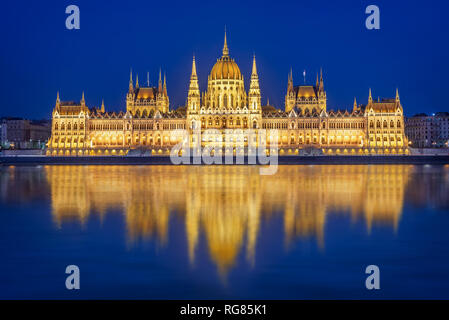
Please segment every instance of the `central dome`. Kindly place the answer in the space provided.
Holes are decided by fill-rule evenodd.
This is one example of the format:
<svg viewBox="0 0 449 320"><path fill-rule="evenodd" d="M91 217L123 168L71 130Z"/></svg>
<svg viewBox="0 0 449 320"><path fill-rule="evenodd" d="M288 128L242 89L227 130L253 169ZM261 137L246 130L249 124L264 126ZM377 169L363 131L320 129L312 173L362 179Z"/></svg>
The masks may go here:
<svg viewBox="0 0 449 320"><path fill-rule="evenodd" d="M229 51L227 46L226 33L225 34L224 45L223 49L223 53L222 57L218 59L218 60L213 67L210 74L211 79L226 79L239 80L242 78L240 70L237 64L234 60L229 57Z"/></svg>
<svg viewBox="0 0 449 320"><path fill-rule="evenodd" d="M210 75L212 79L233 79L237 80L241 79L241 74L240 70L238 66L234 60L228 57L223 57L218 60L213 67Z"/></svg>

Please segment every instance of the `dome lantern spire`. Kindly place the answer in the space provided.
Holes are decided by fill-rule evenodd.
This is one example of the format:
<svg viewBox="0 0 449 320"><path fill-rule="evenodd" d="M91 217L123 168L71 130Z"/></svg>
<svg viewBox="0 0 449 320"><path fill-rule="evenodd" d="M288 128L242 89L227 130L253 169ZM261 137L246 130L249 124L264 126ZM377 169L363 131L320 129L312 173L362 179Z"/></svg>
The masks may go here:
<svg viewBox="0 0 449 320"><path fill-rule="evenodd" d="M226 28L225 26L224 42L223 52L223 56L225 57L229 56L229 50L227 44Z"/></svg>

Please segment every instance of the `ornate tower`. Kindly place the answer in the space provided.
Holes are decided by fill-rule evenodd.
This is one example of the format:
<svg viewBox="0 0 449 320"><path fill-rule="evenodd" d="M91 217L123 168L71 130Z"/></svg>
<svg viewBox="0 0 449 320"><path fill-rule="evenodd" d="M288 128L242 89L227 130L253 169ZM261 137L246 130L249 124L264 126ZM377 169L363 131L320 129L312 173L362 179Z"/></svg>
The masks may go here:
<svg viewBox="0 0 449 320"><path fill-rule="evenodd" d="M318 102L319 106L319 111L321 112L322 110L326 111L327 107L327 98L326 93L324 89L323 73L321 68L320 73L320 79L319 86L317 89Z"/></svg>
<svg viewBox="0 0 449 320"><path fill-rule="evenodd" d="M196 68L195 56L193 56L192 69L190 80L188 95L187 106L187 111L190 113L198 113L201 104L200 103L200 94L197 75Z"/></svg>
<svg viewBox="0 0 449 320"><path fill-rule="evenodd" d="M285 97L285 111L288 112L294 108L295 106L296 100L296 96L293 84L292 69L291 69L289 74L288 79L287 93Z"/></svg>
<svg viewBox="0 0 449 320"><path fill-rule="evenodd" d="M253 60L252 71L250 85L249 93L248 98L249 106L248 106L251 111L251 112L261 110L261 96L260 91L259 80L257 72L256 61L255 55L254 54Z"/></svg>
<svg viewBox="0 0 449 320"><path fill-rule="evenodd" d="M166 78L164 73L164 80L162 83L162 78L161 69L159 73L159 78L158 85L156 101L157 109L166 114L169 110L169 100L167 92Z"/></svg>

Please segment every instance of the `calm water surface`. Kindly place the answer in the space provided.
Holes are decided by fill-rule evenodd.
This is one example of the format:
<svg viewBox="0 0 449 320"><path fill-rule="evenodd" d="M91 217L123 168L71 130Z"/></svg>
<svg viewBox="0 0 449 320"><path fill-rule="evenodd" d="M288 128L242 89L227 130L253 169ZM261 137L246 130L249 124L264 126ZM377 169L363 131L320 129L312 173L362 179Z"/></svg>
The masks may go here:
<svg viewBox="0 0 449 320"><path fill-rule="evenodd" d="M449 298L449 166L423 166L390 165L386 166L281 166L275 176L260 176L258 167L244 166L76 166L0 167L0 298L61 298L68 299L91 298L234 299L371 298ZM365 267L371 264L379 265L381 272L381 289L376 291L365 290ZM65 290L65 267L71 264L79 266L81 273L81 290Z"/></svg>

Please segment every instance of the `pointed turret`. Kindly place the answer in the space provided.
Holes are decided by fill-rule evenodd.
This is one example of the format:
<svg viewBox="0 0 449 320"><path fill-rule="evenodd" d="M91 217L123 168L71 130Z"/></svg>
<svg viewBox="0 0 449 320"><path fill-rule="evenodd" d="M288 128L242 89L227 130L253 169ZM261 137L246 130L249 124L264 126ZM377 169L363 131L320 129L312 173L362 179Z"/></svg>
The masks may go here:
<svg viewBox="0 0 449 320"><path fill-rule="evenodd" d="M139 88L138 75L137 73L136 75L136 89L138 89Z"/></svg>
<svg viewBox="0 0 449 320"><path fill-rule="evenodd" d="M147 74L147 87L150 87L149 73L148 71Z"/></svg>
<svg viewBox="0 0 449 320"><path fill-rule="evenodd" d="M317 71L316 80L316 87L318 90L319 86L319 78L318 73Z"/></svg>
<svg viewBox="0 0 449 320"><path fill-rule="evenodd" d="M58 110L60 106L60 102L59 91L57 91L57 96L55 106Z"/></svg>
<svg viewBox="0 0 449 320"><path fill-rule="evenodd" d="M356 97L354 97L353 111L356 111L357 109L357 104Z"/></svg>
<svg viewBox="0 0 449 320"><path fill-rule="evenodd" d="M81 105L85 106L83 105L85 105L85 100L84 91L82 92Z"/></svg>
<svg viewBox="0 0 449 320"><path fill-rule="evenodd" d="M104 103L104 99L102 99L101 109L101 113L104 113L105 111Z"/></svg>
<svg viewBox="0 0 449 320"><path fill-rule="evenodd" d="M320 70L320 91L324 91L324 85L323 76L322 67Z"/></svg>
<svg viewBox="0 0 449 320"><path fill-rule="evenodd" d="M398 88L396 88L396 99L395 97L396 102L400 102L399 91L398 93Z"/></svg>
<svg viewBox="0 0 449 320"><path fill-rule="evenodd" d="M253 75L257 76L257 69L256 62L255 53L253 56L252 74Z"/></svg>
<svg viewBox="0 0 449 320"><path fill-rule="evenodd" d="M163 89L163 92L165 96L167 95L167 91L166 80L166 75L164 71Z"/></svg>
<svg viewBox="0 0 449 320"><path fill-rule="evenodd" d="M293 83L292 72L292 68L291 68L288 78L288 87L287 92L291 92L293 89Z"/></svg>
<svg viewBox="0 0 449 320"><path fill-rule="evenodd" d="M196 65L195 56L194 54L193 57L192 65L191 80L193 77L197 77Z"/></svg>
<svg viewBox="0 0 449 320"><path fill-rule="evenodd" d="M130 71L129 89L129 92L132 92L133 90L133 81L132 72L132 68Z"/></svg>
<svg viewBox="0 0 449 320"><path fill-rule="evenodd" d="M368 103L372 103L372 95L371 88L369 88L369 94Z"/></svg>
<svg viewBox="0 0 449 320"><path fill-rule="evenodd" d="M158 88L158 93L162 93L162 82L161 71L161 67L160 69L159 75Z"/></svg>

